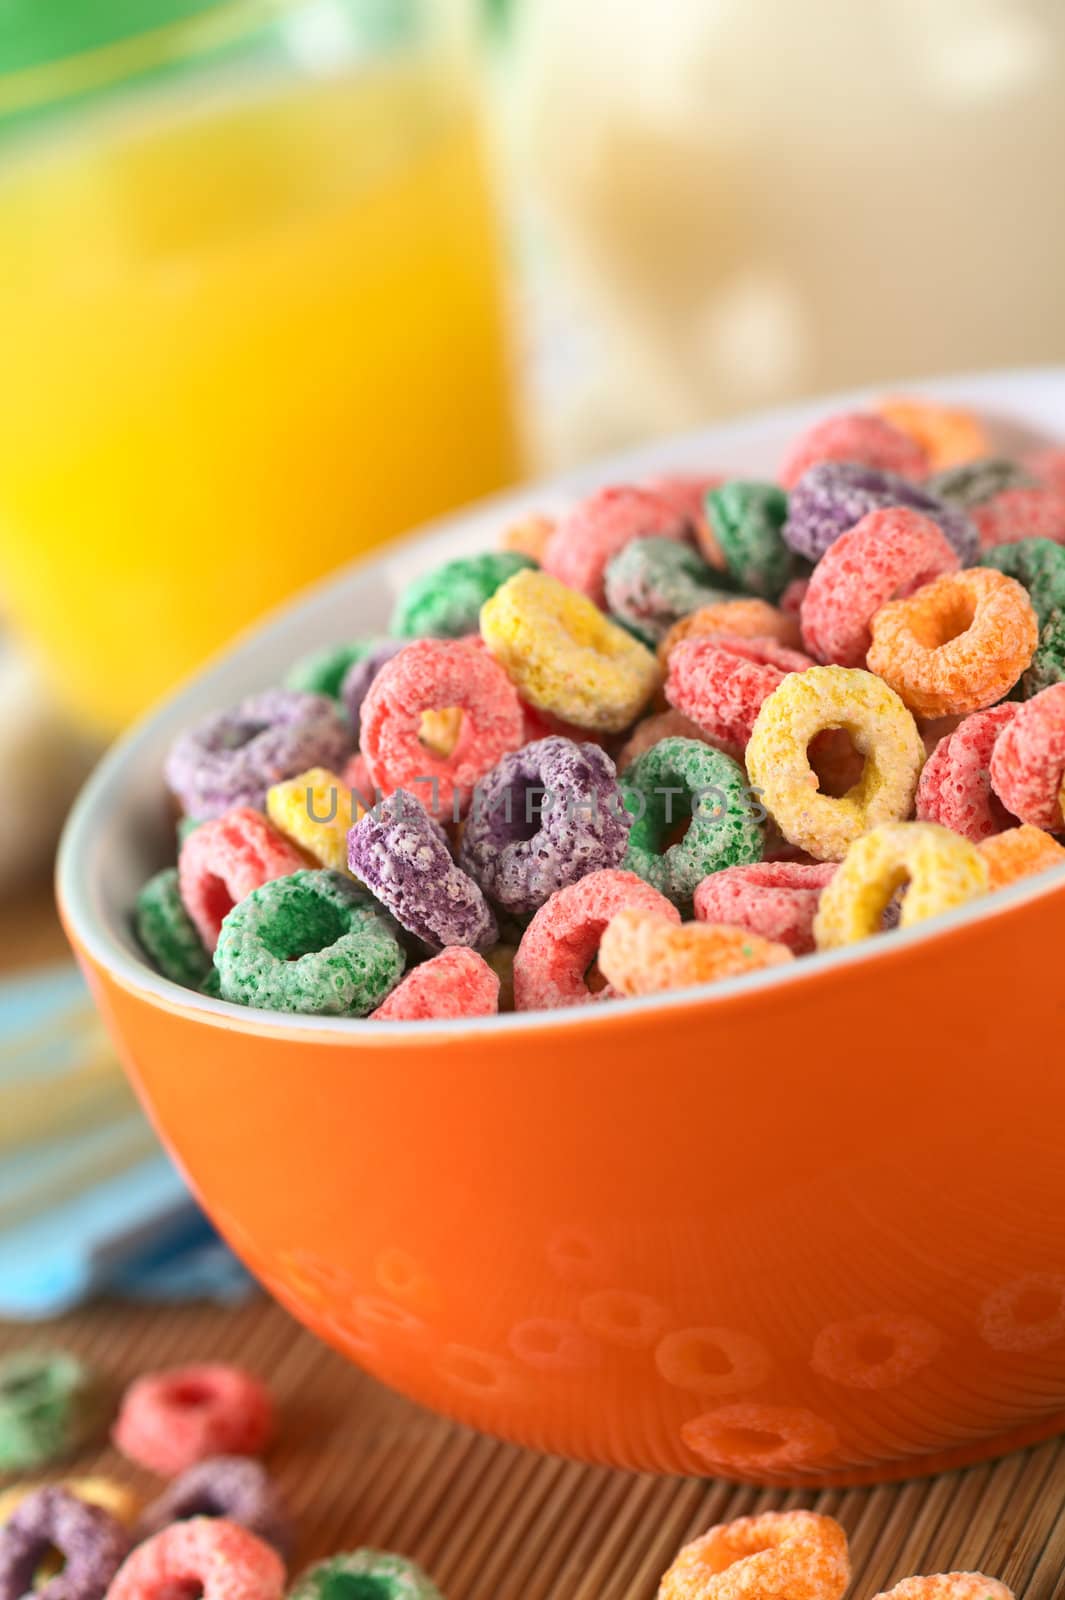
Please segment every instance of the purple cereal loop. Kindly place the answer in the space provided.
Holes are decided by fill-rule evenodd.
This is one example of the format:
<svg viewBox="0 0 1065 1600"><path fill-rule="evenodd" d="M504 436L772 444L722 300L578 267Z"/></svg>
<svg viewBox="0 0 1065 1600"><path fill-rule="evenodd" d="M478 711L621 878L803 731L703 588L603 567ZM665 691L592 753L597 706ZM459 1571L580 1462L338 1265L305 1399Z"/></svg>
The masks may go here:
<svg viewBox="0 0 1065 1600"><path fill-rule="evenodd" d="M460 944L483 950L498 939L496 920L478 885L453 862L443 828L408 791L399 789L357 821L348 833L349 867L404 928L434 950Z"/></svg>
<svg viewBox="0 0 1065 1600"><path fill-rule="evenodd" d="M870 512L900 506L917 510L937 523L965 566L976 561L979 543L977 532L963 509L949 503L899 475L850 462L825 462L810 467L792 490L782 536L791 549L813 561L818 562L835 540Z"/></svg>
<svg viewBox="0 0 1065 1600"><path fill-rule="evenodd" d="M341 684L340 698L347 711L356 745L359 737L362 703L380 669L412 641L408 638L382 640L366 655L349 668Z"/></svg>
<svg viewBox="0 0 1065 1600"><path fill-rule="evenodd" d="M341 768L352 750L352 734L337 703L327 696L274 688L246 698L231 710L215 713L178 737L166 758L165 779L187 814L203 819L214 817L236 805L263 810L267 789L312 767Z"/></svg>
<svg viewBox="0 0 1065 1600"><path fill-rule="evenodd" d="M0 1531L0 1600L20 1600L31 1594L35 1600L102 1600L131 1547L130 1537L119 1521L100 1507L87 1504L60 1487L43 1487L26 1496ZM34 1590L34 1581L42 1560L53 1547L65 1558L62 1570L41 1588Z"/></svg>
<svg viewBox="0 0 1065 1600"><path fill-rule="evenodd" d="M597 870L619 866L625 854L632 817L625 809L613 761L596 745L553 736L530 743L521 750L505 755L477 788L462 838L459 863L491 898L509 913L522 914L537 910L552 893Z"/></svg>
<svg viewBox="0 0 1065 1600"><path fill-rule="evenodd" d="M141 1542L173 1523L199 1516L221 1517L240 1525L277 1549L283 1557L290 1553L292 1538L290 1522L270 1477L260 1462L247 1457L219 1456L196 1463L177 1478L147 1507L138 1524L137 1537Z"/></svg>

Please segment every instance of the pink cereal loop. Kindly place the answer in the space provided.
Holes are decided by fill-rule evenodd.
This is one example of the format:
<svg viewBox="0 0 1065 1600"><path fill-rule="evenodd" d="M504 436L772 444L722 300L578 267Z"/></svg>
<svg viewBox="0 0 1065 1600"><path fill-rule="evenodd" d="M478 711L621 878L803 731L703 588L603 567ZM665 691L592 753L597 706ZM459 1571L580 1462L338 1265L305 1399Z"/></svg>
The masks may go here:
<svg viewBox="0 0 1065 1600"><path fill-rule="evenodd" d="M112 1434L114 1445L131 1460L163 1476L172 1476L213 1455L257 1455L266 1445L273 1431L273 1407L268 1390L256 1377L235 1366L218 1362L174 1368L140 1377L125 1391Z"/></svg>
<svg viewBox="0 0 1065 1600"><path fill-rule="evenodd" d="M851 1574L846 1534L833 1518L802 1510L746 1516L716 1527L684 1546L661 1582L657 1600L841 1600Z"/></svg>
<svg viewBox="0 0 1065 1600"><path fill-rule="evenodd" d="M697 921L739 926L770 941L787 946L797 956L815 950L813 925L821 893L837 871L834 863L805 864L791 861L764 862L727 868L705 878L694 891L694 910Z"/></svg>
<svg viewBox="0 0 1065 1600"><path fill-rule="evenodd" d="M762 704L790 672L802 672L814 664L810 658L766 638L745 638L724 634L683 639L670 653L665 695L669 705L696 723L708 740L732 752L743 752Z"/></svg>
<svg viewBox="0 0 1065 1600"><path fill-rule="evenodd" d="M956 571L961 562L940 528L928 518L903 507L870 512L831 545L815 568L802 602L800 617L804 647L821 662L851 667L863 667L871 641L871 621L876 612L889 601L905 596L944 573Z"/></svg>
<svg viewBox="0 0 1065 1600"><path fill-rule="evenodd" d="M1065 683L1053 685L1022 704L996 740L991 754L990 775L993 790L1007 810L1022 821L1051 833L1062 831L1063 824L1062 786L1065 781Z"/></svg>
<svg viewBox="0 0 1065 1600"><path fill-rule="evenodd" d="M117 1573L107 1593L107 1600L171 1600L183 1591L202 1593L203 1600L281 1600L285 1584L285 1569L281 1558L271 1547L236 1523L214 1517L199 1517L173 1523L135 1549Z"/></svg>
<svg viewBox="0 0 1065 1600"><path fill-rule="evenodd" d="M597 952L602 933L614 915L626 908L647 909L679 925L681 916L673 904L635 874L617 869L604 869L591 873L572 885L555 892L535 914L524 933L514 960L514 994L516 1011L566 1007L615 997L609 988L594 994L584 977Z"/></svg>
<svg viewBox="0 0 1065 1600"><path fill-rule="evenodd" d="M809 467L824 461L846 461L916 479L924 477L929 469L926 451L911 437L882 417L871 413L844 413L825 419L813 425L794 442L781 466L779 480L785 488L792 489Z"/></svg>
<svg viewBox="0 0 1065 1600"><path fill-rule="evenodd" d="M517 693L503 669L485 652L458 641L423 639L411 642L380 670L363 703L361 713L361 750L371 782L387 796L402 787L419 798L442 822L467 809L475 786L505 753L519 748L523 739L523 714ZM427 750L419 737L423 712L454 707L463 710L462 726L455 746L447 756Z"/></svg>
<svg viewBox="0 0 1065 1600"><path fill-rule="evenodd" d="M926 1576L914 1576L903 1580L892 1588L877 1595L874 1600L1014 1600L1013 1592L1004 1584L979 1572L959 1572Z"/></svg>
<svg viewBox="0 0 1065 1600"><path fill-rule="evenodd" d="M451 946L412 969L381 1005L371 1015L370 1020L419 1020L486 1016L497 1014L500 986L500 980L481 955L464 946Z"/></svg>
<svg viewBox="0 0 1065 1600"><path fill-rule="evenodd" d="M992 790L990 774L991 755L1000 735L1021 709L1018 702L1005 702L986 710L968 715L955 730L939 740L923 769L916 794L916 820L940 823L976 843L1014 827L1016 821Z"/></svg>
<svg viewBox="0 0 1065 1600"><path fill-rule="evenodd" d="M180 898L208 950L215 950L225 915L246 896L266 882L295 873L308 865L307 859L259 811L239 806L203 823L186 837L180 852L178 865Z"/></svg>
<svg viewBox="0 0 1065 1600"><path fill-rule="evenodd" d="M633 486L606 487L579 502L560 518L543 553L543 571L592 600L601 608L605 607L604 574L609 561L636 538L652 536L684 541L689 534L689 514L650 490Z"/></svg>

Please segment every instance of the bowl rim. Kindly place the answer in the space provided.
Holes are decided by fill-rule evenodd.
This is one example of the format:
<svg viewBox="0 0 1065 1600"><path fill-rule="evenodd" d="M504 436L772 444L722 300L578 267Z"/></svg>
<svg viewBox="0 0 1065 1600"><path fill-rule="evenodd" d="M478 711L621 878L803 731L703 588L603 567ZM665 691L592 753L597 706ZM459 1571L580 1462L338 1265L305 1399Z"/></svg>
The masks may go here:
<svg viewBox="0 0 1065 1600"><path fill-rule="evenodd" d="M979 923L994 921L1057 892L1065 903L1065 865L1053 867L907 929L895 929L888 940L868 940L714 983L625 999L623 1006L588 1004L483 1017L405 1021L306 1015L239 1006L203 995L164 978L122 943L108 919L94 911L89 879L90 841L105 826L108 800L152 738L157 722L173 715L204 678L220 671L249 641L276 628L297 612L307 612L360 574L386 566L405 548L444 540L469 525L512 519L611 482L664 470L663 453L723 453L755 431L787 426L798 430L833 410L851 409L893 392L957 404L973 403L972 388L998 390L1006 414L1011 385L1051 385L1060 387L1065 405L1065 366L1051 365L883 383L753 413L600 458L571 471L497 494L435 519L360 556L289 598L245 629L133 723L106 752L81 789L67 817L56 856L56 897L67 935L77 952L109 975L122 988L160 1009L238 1031L345 1044L428 1041L577 1026L591 1029L686 1007L707 1015L770 990L773 995L838 976L859 962L889 962L931 942L949 941Z"/></svg>

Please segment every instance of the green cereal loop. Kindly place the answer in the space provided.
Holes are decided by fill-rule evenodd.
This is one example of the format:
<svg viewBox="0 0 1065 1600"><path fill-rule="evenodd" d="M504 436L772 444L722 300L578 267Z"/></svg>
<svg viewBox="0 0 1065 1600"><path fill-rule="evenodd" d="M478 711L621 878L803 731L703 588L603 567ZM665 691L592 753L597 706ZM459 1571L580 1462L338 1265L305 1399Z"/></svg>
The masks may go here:
<svg viewBox="0 0 1065 1600"><path fill-rule="evenodd" d="M0 1472L35 1470L68 1456L86 1440L101 1415L100 1397L90 1371L72 1355L61 1351L19 1351L0 1361Z"/></svg>
<svg viewBox="0 0 1065 1600"><path fill-rule="evenodd" d="M350 667L363 659L382 643L380 637L324 647L299 658L289 669L283 681L284 688L300 692L323 694L339 700L343 681Z"/></svg>
<svg viewBox="0 0 1065 1600"><path fill-rule="evenodd" d="M481 607L505 581L521 570L536 567L537 563L519 552L495 551L452 560L411 582L400 595L391 619L391 632L395 637L413 638L417 637L458 638L478 632Z"/></svg>
<svg viewBox="0 0 1065 1600"><path fill-rule="evenodd" d="M1065 681L1065 611L1055 609L1050 614L1040 633L1039 643L1028 667L1022 676L1019 687L1019 697L1026 700L1032 698L1044 689Z"/></svg>
<svg viewBox="0 0 1065 1600"><path fill-rule="evenodd" d="M367 892L341 873L323 870L304 870L262 884L225 916L215 956L221 998L232 1003L307 1014L365 1016L382 1002L403 974L405 959L394 922Z"/></svg>
<svg viewBox="0 0 1065 1600"><path fill-rule="evenodd" d="M210 970L199 986L199 992L208 998L222 999L218 969L212 964Z"/></svg>
<svg viewBox="0 0 1065 1600"><path fill-rule="evenodd" d="M137 938L157 969L169 980L187 987L198 988L211 968L211 959L180 898L177 868L168 868L158 873L143 886L136 899L134 919Z"/></svg>
<svg viewBox="0 0 1065 1600"><path fill-rule="evenodd" d="M994 568L1021 583L1027 590L1041 629L1047 624L1052 612L1065 608L1065 548L1051 540L1043 538L1028 538L1014 543L998 545L983 551L979 559L981 565Z"/></svg>
<svg viewBox="0 0 1065 1600"><path fill-rule="evenodd" d="M796 556L784 542L781 531L788 515L788 497L776 484L750 480L732 480L708 492L704 502L708 520L731 575L743 590L772 602L776 601L796 572Z"/></svg>
<svg viewBox="0 0 1065 1600"><path fill-rule="evenodd" d="M289 1600L443 1600L440 1592L423 1571L412 1562L395 1554L360 1548L353 1552L336 1556L312 1566L290 1590Z"/></svg>
<svg viewBox="0 0 1065 1600"><path fill-rule="evenodd" d="M653 649L675 622L704 605L735 598L716 585L717 575L692 547L671 539L650 536L633 540L609 562L605 574L606 601L613 619Z"/></svg>
<svg viewBox="0 0 1065 1600"><path fill-rule="evenodd" d="M762 861L764 837L757 806L751 801L743 768L729 756L701 741L671 736L658 742L628 769L622 784L625 806L635 816L622 868L635 872L684 911L689 910L695 888L705 877L724 868ZM691 820L683 839L662 851L668 833L690 813Z"/></svg>
<svg viewBox="0 0 1065 1600"><path fill-rule="evenodd" d="M1014 489L1036 487L1038 480L1019 463L1005 457L987 457L957 465L930 476L923 485L926 492L964 509L971 509L1003 492Z"/></svg>

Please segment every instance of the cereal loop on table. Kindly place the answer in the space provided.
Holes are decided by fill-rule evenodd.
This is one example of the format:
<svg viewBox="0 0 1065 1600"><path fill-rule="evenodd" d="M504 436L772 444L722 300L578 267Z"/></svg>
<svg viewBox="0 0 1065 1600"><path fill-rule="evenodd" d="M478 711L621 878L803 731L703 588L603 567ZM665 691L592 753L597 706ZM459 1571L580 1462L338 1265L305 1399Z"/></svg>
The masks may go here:
<svg viewBox="0 0 1065 1600"><path fill-rule="evenodd" d="M1065 847L1044 830L1025 823L984 840L979 846L989 872L989 886L993 891L1027 876L1034 875L1065 863Z"/></svg>
<svg viewBox="0 0 1065 1600"><path fill-rule="evenodd" d="M671 706L692 719L710 740L737 754L743 753L762 705L789 673L802 672L814 664L809 657L776 644L773 640L718 634L681 641L671 653L664 695Z"/></svg>
<svg viewBox="0 0 1065 1600"><path fill-rule="evenodd" d="M138 1516L140 1503L133 1490L102 1475L63 1479L56 1485L86 1504L99 1507L128 1528L132 1527ZM17 1508L28 1496L45 1485L30 1483L22 1483L0 1493L0 1526L6 1523ZM53 1558L42 1564L41 1570L51 1573L60 1570L60 1560Z"/></svg>
<svg viewBox="0 0 1065 1600"><path fill-rule="evenodd" d="M265 1447L273 1431L273 1406L267 1389L257 1378L237 1367L223 1364L203 1364L176 1368L139 1378L126 1390L113 1431L113 1443L127 1458L163 1476L172 1476L209 1457L221 1454L256 1455Z"/></svg>
<svg viewBox="0 0 1065 1600"><path fill-rule="evenodd" d="M714 584L714 572L690 546L669 539L645 538L632 541L608 565L605 576L605 596L608 609L620 621L649 643L657 643L676 622L702 605L727 598Z"/></svg>
<svg viewBox="0 0 1065 1600"><path fill-rule="evenodd" d="M655 912L672 923L680 923L679 914L671 902L632 872L609 869L591 873L578 882L554 893L535 915L523 935L514 962L514 990L516 1011L566 1007L611 998L611 989L591 990L585 976L597 953L603 931L613 916L628 906Z"/></svg>
<svg viewBox="0 0 1065 1600"><path fill-rule="evenodd" d="M922 478L928 470L928 459L925 451L915 440L881 416L856 412L836 415L815 423L794 442L781 467L779 477L785 488L792 488L810 467L820 462L831 461L851 462L913 478Z"/></svg>
<svg viewBox="0 0 1065 1600"><path fill-rule="evenodd" d="M34 1489L18 1504L0 1530L0 1600L21 1600L25 1596L40 1596L42 1600L102 1600L131 1547L128 1529L107 1511L80 1498L61 1487L47 1486ZM42 1567L56 1552L62 1561L61 1570L42 1584L37 1582Z"/></svg>
<svg viewBox="0 0 1065 1600"><path fill-rule="evenodd" d="M371 1015L371 1020L422 1020L488 1016L498 1013L500 980L482 956L465 946L451 946L411 970L382 1004Z"/></svg>
<svg viewBox="0 0 1065 1600"><path fill-rule="evenodd" d="M1065 781L1065 682L1050 687L1023 703L995 742L991 755L990 772L992 788L1007 810L1022 821L1051 832L1061 831L1063 826L1062 786Z"/></svg>
<svg viewBox="0 0 1065 1600"><path fill-rule="evenodd" d="M478 884L453 861L444 830L417 799L401 788L358 821L349 833L349 862L352 870L388 909L402 927L433 949L457 945L488 949L498 938L497 922Z"/></svg>
<svg viewBox="0 0 1065 1600"><path fill-rule="evenodd" d="M1038 643L1038 628L1033 607L1022 585L992 568L973 568L939 577L907 598L885 604L871 620L872 642L867 658L869 668L883 678L916 714L928 718L985 709L1007 694L1029 664Z"/></svg>
<svg viewBox="0 0 1065 1600"><path fill-rule="evenodd" d="M710 1470L722 1475L789 1476L798 1467L819 1467L834 1458L839 1446L837 1431L831 1423L805 1408L740 1402L701 1415L684 1424L680 1431L682 1443Z"/></svg>
<svg viewBox="0 0 1065 1600"><path fill-rule="evenodd" d="M661 1582L657 1600L841 1600L851 1575L846 1534L835 1519L807 1511L788 1511L745 1517L717 1526L684 1546Z"/></svg>
<svg viewBox="0 0 1065 1600"><path fill-rule="evenodd" d="M338 1555L312 1566L291 1589L289 1600L443 1600L442 1596L423 1571L412 1562L399 1555L367 1549Z"/></svg>
<svg viewBox="0 0 1065 1600"><path fill-rule="evenodd" d="M903 508L871 512L834 542L815 568L802 604L800 619L805 650L820 661L850 667L864 666L871 639L871 623L875 614L892 599L909 594L943 574L956 571L960 560L936 524L920 514Z"/></svg>
<svg viewBox="0 0 1065 1600"><path fill-rule="evenodd" d="M877 826L853 842L832 881L823 892L813 928L818 949L832 949L869 937L881 930L883 915L898 889L904 888L899 923L904 929L963 904L987 891L989 884L987 864L974 844L947 828L927 822L895 822Z"/></svg>
<svg viewBox="0 0 1065 1600"><path fill-rule="evenodd" d="M787 947L797 956L814 951L813 923L822 892L836 871L834 863L809 864L781 861L735 866L705 878L694 893L694 910L697 921L736 926Z"/></svg>
<svg viewBox="0 0 1065 1600"><path fill-rule="evenodd" d="M925 752L914 718L896 694L873 674L857 669L827 666L789 675L765 701L758 714L746 752L747 776L786 839L818 860L840 861L853 840L881 822L903 819L910 814ZM860 780L840 798L821 793L807 752L812 740L827 729L844 728L865 762Z"/></svg>
<svg viewBox="0 0 1065 1600"><path fill-rule="evenodd" d="M187 814L200 818L215 817L235 806L263 809L267 788L314 765L341 767L352 749L352 732L334 698L276 687L246 698L235 709L212 714L176 739L165 762L166 781Z"/></svg>
<svg viewBox="0 0 1065 1600"><path fill-rule="evenodd" d="M633 820L626 811L613 762L598 746L554 736L527 744L522 750L505 756L480 786L462 835L459 863L501 908L518 916L535 911L551 894L596 870L618 867L624 858Z"/></svg>
<svg viewBox="0 0 1065 1600"><path fill-rule="evenodd" d="M536 565L529 557L512 551L494 551L451 560L411 581L400 595L391 619L390 632L402 638L432 637L456 639L476 632L481 607L500 585L516 572Z"/></svg>
<svg viewBox="0 0 1065 1600"><path fill-rule="evenodd" d="M403 787L415 792L420 782L433 790L432 814L445 818L465 812L476 784L506 752L520 747L523 736L522 711L515 688L499 665L488 654L461 641L414 640L380 670L362 704L361 749L372 782L388 795ZM447 757L431 753L420 739L422 713L455 706L464 713L458 741ZM540 576L529 569L510 582Z"/></svg>
<svg viewBox="0 0 1065 1600"><path fill-rule="evenodd" d="M334 772L320 767L310 769L296 777L270 789L266 798L267 816L281 834L320 867L347 873L347 834L363 812L350 787Z"/></svg>
<svg viewBox="0 0 1065 1600"><path fill-rule="evenodd" d="M1004 1584L979 1572L956 1572L952 1573L908 1577L889 1590L880 1592L873 1600L1014 1600L1013 1592Z"/></svg>
<svg viewBox="0 0 1065 1600"><path fill-rule="evenodd" d="M166 868L150 879L139 892L135 905L134 926L140 944L162 975L173 982L191 987L198 987L211 971L211 956L181 899L177 868Z"/></svg>
<svg viewBox="0 0 1065 1600"><path fill-rule="evenodd" d="M992 790L990 776L991 755L999 736L1014 718L1020 706L1015 702L1007 702L966 717L955 731L940 739L923 770L916 794L916 819L938 823L977 843L1014 825L1015 821Z"/></svg>
<svg viewBox="0 0 1065 1600"><path fill-rule="evenodd" d="M219 1517L238 1524L285 1555L291 1546L292 1528L277 1491L260 1461L240 1456L215 1456L194 1464L177 1477L145 1510L137 1529L139 1541L150 1538L172 1524L200 1516Z"/></svg>
<svg viewBox="0 0 1065 1600"><path fill-rule="evenodd" d="M98 1418L100 1399L95 1376L81 1361L63 1350L33 1350L17 1351L0 1359L0 1472L19 1471L41 1467L67 1456L86 1440Z"/></svg>
<svg viewBox="0 0 1065 1600"><path fill-rule="evenodd" d="M972 461L988 454L991 447L989 436L981 420L969 410L949 407L933 401L913 398L888 398L878 403L877 411L890 423L913 439L925 453L929 472L936 472Z"/></svg>
<svg viewBox="0 0 1065 1600"><path fill-rule="evenodd" d="M215 950L225 916L257 888L270 881L302 870L307 860L259 811L238 807L208 821L187 837L181 848L178 867L180 897L207 950Z"/></svg>
<svg viewBox="0 0 1065 1600"><path fill-rule="evenodd" d="M801 643L797 620L765 601L754 597L738 597L703 606L675 624L658 645L658 658L663 668L667 667L670 655L677 645L687 639L724 634L735 637L769 639L787 648L797 648Z"/></svg>
<svg viewBox="0 0 1065 1600"><path fill-rule="evenodd" d="M874 1391L896 1388L932 1361L942 1346L942 1336L934 1326L923 1318L910 1314L871 1313L827 1325L817 1334L809 1362L816 1373L847 1388Z"/></svg>
<svg viewBox="0 0 1065 1600"><path fill-rule="evenodd" d="M285 1567L276 1549L231 1520L201 1516L173 1523L138 1546L122 1565L107 1594L107 1600L175 1600L178 1595L196 1594L204 1600L281 1600L285 1585Z"/></svg>
<svg viewBox="0 0 1065 1600"><path fill-rule="evenodd" d="M583 729L620 733L633 722L657 688L660 677L655 657L619 626L609 621L593 603L547 574L525 570L503 584L481 610L481 630L488 649L513 680L523 699L538 709Z"/></svg>
<svg viewBox="0 0 1065 1600"><path fill-rule="evenodd" d="M696 922L673 926L652 911L632 908L618 912L603 931L598 960L604 977L618 993L628 996L644 995L713 982L793 961L791 950L740 927Z"/></svg>
<svg viewBox="0 0 1065 1600"><path fill-rule="evenodd" d="M793 576L796 564L794 553L784 542L782 530L788 515L788 497L777 485L753 480L729 480L711 491L706 498L706 518L729 572L737 587L748 593L773 601L778 598Z"/></svg>
<svg viewBox="0 0 1065 1600"><path fill-rule="evenodd" d="M761 860L765 840L759 812L748 795L745 772L731 757L697 740L670 738L658 742L629 769L623 789L625 804L634 817L622 865L652 885L680 908L689 907L696 887L704 877L723 869ZM687 823L685 833L676 843L668 843L672 831Z"/></svg>
<svg viewBox="0 0 1065 1600"><path fill-rule="evenodd" d="M544 549L543 571L602 607L605 603L604 579L608 563L636 538L656 537L684 540L689 532L689 518L664 499L649 490L635 486L604 487L571 508L559 520Z"/></svg>

